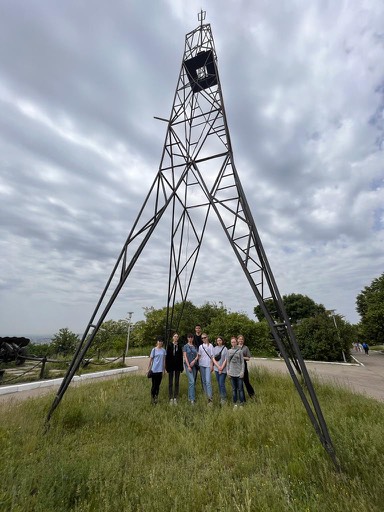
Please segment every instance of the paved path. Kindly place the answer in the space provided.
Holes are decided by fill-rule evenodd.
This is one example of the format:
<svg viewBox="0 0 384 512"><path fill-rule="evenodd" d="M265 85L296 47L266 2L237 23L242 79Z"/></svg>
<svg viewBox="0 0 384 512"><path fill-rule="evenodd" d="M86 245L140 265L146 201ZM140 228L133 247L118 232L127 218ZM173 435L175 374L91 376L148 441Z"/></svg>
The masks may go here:
<svg viewBox="0 0 384 512"><path fill-rule="evenodd" d="M361 353L352 353L357 360L356 364L338 363L330 363L306 362L307 369L311 377L325 382L329 382L346 387L352 391L374 398L380 401L384 402L384 353L371 351L369 357ZM251 367L255 366L265 368L271 371L279 372L288 374L287 368L283 360L277 359L270 359L252 358L249 365ZM24 392L14 393L10 395L0 395L0 404L6 402L24 399L49 393L53 394L54 388L40 388L40 389ZM139 367L137 373L142 374L146 372L148 365L148 357L135 357L126 359L127 365Z"/></svg>
<svg viewBox="0 0 384 512"><path fill-rule="evenodd" d="M306 362L307 369L312 378L316 378L320 381L333 383L346 387L352 391L371 397L384 402L384 353L371 351L369 357L362 353L354 353L351 355L357 360L356 364ZM269 370L288 373L284 360L258 359L251 359L251 366L265 367Z"/></svg>

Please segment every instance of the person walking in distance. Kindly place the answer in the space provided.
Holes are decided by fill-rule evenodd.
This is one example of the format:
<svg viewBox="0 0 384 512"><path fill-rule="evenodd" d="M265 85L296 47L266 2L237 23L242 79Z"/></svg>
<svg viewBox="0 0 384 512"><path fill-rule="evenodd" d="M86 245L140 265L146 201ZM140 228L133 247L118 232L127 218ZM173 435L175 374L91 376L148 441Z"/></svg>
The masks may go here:
<svg viewBox="0 0 384 512"><path fill-rule="evenodd" d="M188 379L188 400L192 406L195 402L195 378L197 373L197 369L198 353L196 348L194 344L194 335L191 333L187 333L187 343L183 347L184 368Z"/></svg>
<svg viewBox="0 0 384 512"><path fill-rule="evenodd" d="M211 405L212 403L212 392L211 373L213 370L213 347L209 340L207 334L203 333L201 337L203 342L200 346L198 350L198 359L201 376L204 392L208 399L208 404Z"/></svg>
<svg viewBox="0 0 384 512"><path fill-rule="evenodd" d="M249 376L247 363L250 359L251 358L251 354L249 349L244 343L244 336L242 335L238 335L237 340L238 345L241 350L243 354L244 360L244 366L245 368L244 373L244 377L243 382L248 394L250 398L254 398L255 394L255 393L254 389L249 380Z"/></svg>
<svg viewBox="0 0 384 512"><path fill-rule="evenodd" d="M151 379L152 383L151 390L151 394L152 404L157 404L160 386L162 379L163 374L165 370L165 362L166 352L163 346L163 339L160 335L157 338L156 346L151 350L148 369L148 372L151 371Z"/></svg>
<svg viewBox="0 0 384 512"><path fill-rule="evenodd" d="M232 387L234 408L238 408L237 402L240 401L240 406L244 406L245 399L243 386L244 368L244 359L243 354L240 348L237 344L237 339L234 335L231 339L231 347L228 351L227 358L227 372L230 377Z"/></svg>
<svg viewBox="0 0 384 512"><path fill-rule="evenodd" d="M177 400L179 396L179 384L180 374L183 370L183 357L182 348L178 345L179 337L178 333L174 333L172 338L172 342L168 344L166 352L165 364L165 368L168 374L169 382L169 400L170 404L177 404Z"/></svg>

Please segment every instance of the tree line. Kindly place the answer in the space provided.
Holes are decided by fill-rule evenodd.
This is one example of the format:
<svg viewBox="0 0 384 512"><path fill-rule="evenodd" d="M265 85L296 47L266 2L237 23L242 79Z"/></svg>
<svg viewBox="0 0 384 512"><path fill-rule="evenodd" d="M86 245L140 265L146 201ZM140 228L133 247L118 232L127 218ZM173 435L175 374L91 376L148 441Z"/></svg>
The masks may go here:
<svg viewBox="0 0 384 512"><path fill-rule="evenodd" d="M328 361L341 361L350 356L350 347L354 341L366 341L371 345L384 343L384 273L378 278L373 280L371 284L363 289L356 299L356 308L361 317L361 322L357 325L350 324L340 315L334 313L305 295L299 294L289 294L282 297L289 318L293 327L302 354L305 359ZM180 303L175 303L174 318L181 318L178 330L182 343L188 332L193 332L197 322L206 331L212 340L221 335L228 343L232 335L242 334L253 355L270 357L276 355L277 350L260 305L253 308L257 320L252 320L245 313L229 311L221 304L207 302L199 307L187 300L184 305ZM100 354L111 356L122 354L125 350L128 330L130 326L130 347L148 347L154 344L156 336L165 332L167 317L167 308L146 307L143 319L129 326L126 319L105 321L99 330L91 347L89 356ZM30 345L30 351L35 354L44 352L48 356L59 354L70 359L80 341L80 337L66 328L62 328L52 339L52 343L48 345ZM267 306L273 313L273 302Z"/></svg>

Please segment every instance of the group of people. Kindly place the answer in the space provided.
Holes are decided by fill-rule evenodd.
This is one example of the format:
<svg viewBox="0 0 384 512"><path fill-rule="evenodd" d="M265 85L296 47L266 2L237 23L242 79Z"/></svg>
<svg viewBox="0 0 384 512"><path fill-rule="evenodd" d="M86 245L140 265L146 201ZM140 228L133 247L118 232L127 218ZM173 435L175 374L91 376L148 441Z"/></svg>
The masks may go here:
<svg viewBox="0 0 384 512"><path fill-rule="evenodd" d="M364 342L361 344L360 342L356 342L354 343L355 351L358 352L363 352L363 350L366 355L369 355L369 345L365 342Z"/></svg>
<svg viewBox="0 0 384 512"><path fill-rule="evenodd" d="M215 373L220 399L222 405L227 402L226 379L228 374L231 382L234 407L243 406L245 402L244 385L250 398L255 397L255 392L250 382L247 364L251 356L249 349L244 343L244 339L242 335L231 337L231 346L228 350L222 336L217 336L215 347L211 344L206 333L202 332L201 327L198 323L195 327L195 334L188 333L185 345L181 347L179 343L179 334L175 332L165 351L163 344L164 340L161 336L157 337L156 345L151 351L149 360L148 373L152 380L151 393L152 404L157 404L163 373L168 372L168 391L170 404L177 404L179 393L180 375L184 370L188 379L188 399L191 405L195 404L196 396L196 385L199 373L203 391L210 406L213 402L212 374Z"/></svg>

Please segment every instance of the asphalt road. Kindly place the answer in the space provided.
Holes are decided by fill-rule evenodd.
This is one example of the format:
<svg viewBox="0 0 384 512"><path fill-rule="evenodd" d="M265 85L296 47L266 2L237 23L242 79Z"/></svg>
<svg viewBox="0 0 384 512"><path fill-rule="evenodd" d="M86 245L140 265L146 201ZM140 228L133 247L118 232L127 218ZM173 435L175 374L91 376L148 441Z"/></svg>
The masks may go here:
<svg viewBox="0 0 384 512"><path fill-rule="evenodd" d="M339 363L305 362L311 378L315 378L320 381L329 382L345 387L352 391L375 399L384 402L384 353L371 351L368 357L363 353L352 352L357 364ZM12 401L17 401L50 393L54 396L55 388L43 388L4 395L0 395L0 405ZM271 371L289 374L284 361L279 359L270 359L252 358L249 364L250 367L256 366L265 368ZM146 372L148 365L148 357L126 358L127 365L132 366L138 366L138 373L142 374Z"/></svg>
<svg viewBox="0 0 384 512"><path fill-rule="evenodd" d="M369 351L369 357L363 353L353 351L352 355L356 360L356 364L305 362L311 378L316 378L320 381L333 383L347 388L354 392L359 393L378 400L384 402L384 354L380 352ZM269 370L287 373L289 373L283 360L252 359L250 364L266 368Z"/></svg>

